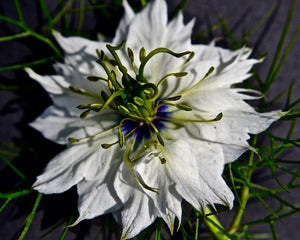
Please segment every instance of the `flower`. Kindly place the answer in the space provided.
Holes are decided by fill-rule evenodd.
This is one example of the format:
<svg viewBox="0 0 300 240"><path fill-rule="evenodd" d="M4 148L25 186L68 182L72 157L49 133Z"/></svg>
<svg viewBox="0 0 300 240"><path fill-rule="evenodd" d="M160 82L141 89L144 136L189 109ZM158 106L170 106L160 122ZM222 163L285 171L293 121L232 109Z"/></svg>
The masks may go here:
<svg viewBox="0 0 300 240"><path fill-rule="evenodd" d="M190 37L194 21L184 25L182 12L168 24L167 15L167 7L164 0L155 0L147 5L140 13L135 14L128 3L124 0L125 13L111 43L92 41L79 37L64 37L57 32L52 33L65 52L64 63L56 63L55 68L58 75L42 76L27 68L28 74L43 86L52 98L53 104L30 125L41 132L45 137L60 144L69 144L68 148L52 159L34 184L33 188L44 194L61 193L76 185L79 197L78 203L79 217L74 225L84 219L90 219L103 214L110 213L123 225L122 239L134 237L153 222L157 217L163 218L172 233L176 216L181 221L182 210L181 203L183 199L197 209L205 211L206 205L223 204L232 209L234 197L221 175L225 164L234 161L248 149L253 150L248 143L249 133L256 134L264 130L283 114L279 111L259 113L244 101L259 98L259 93L250 89L232 88L233 84L240 83L251 76L250 69L262 60L250 59L251 50L245 47L235 51L226 50L214 45L191 44Z"/></svg>

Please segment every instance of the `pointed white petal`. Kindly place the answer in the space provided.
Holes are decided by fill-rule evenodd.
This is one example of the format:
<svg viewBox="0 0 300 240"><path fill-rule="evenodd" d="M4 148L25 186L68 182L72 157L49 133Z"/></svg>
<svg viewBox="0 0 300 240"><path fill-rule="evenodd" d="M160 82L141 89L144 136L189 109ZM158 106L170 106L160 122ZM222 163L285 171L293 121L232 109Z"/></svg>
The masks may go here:
<svg viewBox="0 0 300 240"><path fill-rule="evenodd" d="M157 211L152 199L147 196L134 178L132 173L126 165L122 162L119 169L114 182L114 188L118 196L123 203L123 207L121 211L117 214L115 214L115 217L122 222L123 228L122 235L121 239L131 238L135 236L148 226L156 219L157 215Z"/></svg>
<svg viewBox="0 0 300 240"><path fill-rule="evenodd" d="M181 13L176 18L168 24L167 19L167 6L165 1L161 0L157 0L150 3L139 13L133 18L128 30L128 37L126 41L126 48L129 47L134 51L136 67L140 65L138 57L140 49L144 47L147 54L151 51L159 47L164 47L176 52L181 52L190 50L191 42L190 37L194 21L192 21L186 25L183 24L183 18ZM146 65L145 70L145 76L149 82L153 82L157 83L160 79L171 72L178 71L180 66L184 61L183 57L178 59L165 53L156 54ZM127 62L128 69L132 69ZM122 59L126 59L125 54ZM163 65L163 68L159 67Z"/></svg>
<svg viewBox="0 0 300 240"><path fill-rule="evenodd" d="M121 212L121 219L123 227L122 235L121 239L125 239L134 237L151 224L153 223L157 216L153 214L151 208L154 208L152 201L144 194L140 192L134 194L133 198L128 201L124 207Z"/></svg>
<svg viewBox="0 0 300 240"><path fill-rule="evenodd" d="M129 5L127 1L128 0L123 0L124 14L124 15L120 21L120 23L116 31L116 33L112 43L114 45L119 45L123 40L127 39L128 31L129 26L132 20L135 16L135 14L132 9Z"/></svg>
<svg viewBox="0 0 300 240"><path fill-rule="evenodd" d="M79 118L79 114L83 111L78 111L75 116L71 116L68 111L64 108L59 108L54 105L52 105L45 110L42 115L37 118L34 122L30 123L30 127L31 126L42 133L44 137L55 142L60 144L64 144L68 143L67 139L70 137L75 138L81 138L90 137L101 132L111 128L116 125L117 120L118 122L118 117L115 113L104 111L101 115L95 114L94 116L88 117L84 119Z"/></svg>
<svg viewBox="0 0 300 240"><path fill-rule="evenodd" d="M111 133L95 142L88 142L79 144L75 144L62 152L49 162L44 171L41 175L37 177L37 181L34 183L33 187L40 192L47 194L54 193L60 193L65 191L82 180L84 178L91 180L93 180L98 173L107 163L111 162L112 157L115 153L115 149L102 149L101 144L114 142L116 138L116 133ZM103 179L105 176L103 173Z"/></svg>
<svg viewBox="0 0 300 240"><path fill-rule="evenodd" d="M25 70L29 75L31 78L39 82L46 91L52 94L61 94L64 92L64 88L68 87L69 85L65 80L65 78L64 77L59 75L47 76L42 76L36 73L30 68L25 68Z"/></svg>
<svg viewBox="0 0 300 240"><path fill-rule="evenodd" d="M247 48L243 48L235 51L225 50L221 48L207 46L205 45L196 45L195 54L195 56L190 63L187 64L182 70L189 73L184 79L180 80L185 83L185 88L193 85L202 80L201 81L193 91L188 91L187 95L194 94L199 95L200 93L198 91L202 92L220 88L230 88L232 84L239 83L250 77L249 71L253 66L255 64L261 62L261 60L251 59L247 59L247 58L251 52L251 50ZM207 74L209 69L213 67L214 70L206 79L200 80ZM181 88L177 90L181 91ZM193 45L193 49L195 46Z"/></svg>
<svg viewBox="0 0 300 240"><path fill-rule="evenodd" d="M73 131L74 131L74 128L71 128L67 127L69 124L75 120L74 118L69 116L66 112L61 109L57 108L54 106L50 106L41 115L33 122L29 125L42 133L44 137L53 141L60 144L65 144L67 136Z"/></svg>
<svg viewBox="0 0 300 240"><path fill-rule="evenodd" d="M83 180L77 184L77 190L79 197L78 204L79 216L75 223L76 224L81 221L85 219L89 219L111 212L116 210L121 207L121 202L114 193L114 189L112 188L111 183L112 175L107 175L107 181L103 183L97 179L96 181L87 181Z"/></svg>
<svg viewBox="0 0 300 240"><path fill-rule="evenodd" d="M162 217L168 225L171 231L174 224L175 214L180 222L182 213L181 204L182 198L175 189L175 183L171 180L167 174L166 164L162 164L159 158L152 155L147 155L135 164L135 169L143 179L144 182L149 186L154 188L158 188L158 194L147 189L143 189L146 194L153 199L155 205L159 212L160 217Z"/></svg>
<svg viewBox="0 0 300 240"><path fill-rule="evenodd" d="M180 193L182 197L199 210L204 210L208 204L212 205L218 203L228 205L231 209L234 197L231 191L223 180L221 175L223 170L224 160L221 147L213 146L209 143L186 138L182 138L169 143L165 149L165 155L167 159L168 175L176 184L176 190Z"/></svg>
<svg viewBox="0 0 300 240"><path fill-rule="evenodd" d="M53 35L59 44L67 54L75 54L73 53L79 54L83 53L83 52L91 55L95 55L96 51L96 49L100 49L105 48L105 44L104 42L92 41L85 38L79 37L64 37L57 31L53 31Z"/></svg>
<svg viewBox="0 0 300 240"><path fill-rule="evenodd" d="M250 138L248 134L257 134L263 131L267 128L276 120L280 118L282 114L281 111L275 111L267 113L258 113L254 111L249 112L243 111L230 111L228 110L223 112L223 118L219 121L212 122L206 123L194 123L186 124L185 126L190 134L192 134L195 138L202 139L218 143L229 144L234 144L242 146L247 146L246 140Z"/></svg>
<svg viewBox="0 0 300 240"><path fill-rule="evenodd" d="M131 48L139 50L142 46L148 51L152 50L157 47L162 45L160 44L164 42L165 33L164 32L167 26L167 6L165 1L160 0L156 0L146 5L144 9L139 13L135 16L130 25L127 39L127 43Z"/></svg>

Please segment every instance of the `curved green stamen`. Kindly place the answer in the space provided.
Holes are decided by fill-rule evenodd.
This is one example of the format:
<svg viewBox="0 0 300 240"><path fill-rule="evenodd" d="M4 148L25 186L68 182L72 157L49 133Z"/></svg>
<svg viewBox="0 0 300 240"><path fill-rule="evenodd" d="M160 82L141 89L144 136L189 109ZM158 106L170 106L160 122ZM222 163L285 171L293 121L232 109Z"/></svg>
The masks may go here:
<svg viewBox="0 0 300 240"><path fill-rule="evenodd" d="M147 55L142 59L141 64L139 69L139 73L138 75L140 79L141 80L145 82L147 82L147 81L144 76L144 69L146 65L147 62L155 55L159 53L166 53L171 55L177 58L179 58L183 56L188 54L192 54L192 52L191 51L187 51L180 53L176 53L166 48L161 47L153 50Z"/></svg>

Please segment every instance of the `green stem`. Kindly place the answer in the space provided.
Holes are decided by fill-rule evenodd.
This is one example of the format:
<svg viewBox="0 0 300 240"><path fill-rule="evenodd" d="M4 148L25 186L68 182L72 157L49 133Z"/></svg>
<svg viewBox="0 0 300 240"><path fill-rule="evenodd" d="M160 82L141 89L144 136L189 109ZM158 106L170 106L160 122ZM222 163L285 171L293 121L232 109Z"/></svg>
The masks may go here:
<svg viewBox="0 0 300 240"><path fill-rule="evenodd" d="M21 32L23 33L19 33L9 36L0 37L0 42L2 42L16 39L25 37L30 35L30 33L28 32Z"/></svg>
<svg viewBox="0 0 300 240"><path fill-rule="evenodd" d="M207 206L205 213L206 215L203 219L207 227L214 237L215 239L220 240L229 240L231 239L226 232L216 216L214 214L213 215L211 211Z"/></svg>
<svg viewBox="0 0 300 240"><path fill-rule="evenodd" d="M230 227L227 232L230 234L234 233L239 229L241 220L243 215L249 198L250 198L249 187L245 182L244 184L241 191L240 204L238 207ZM245 179L249 182L250 182L253 171L252 165L253 166L254 153L252 150L249 155L249 162L245 172ZM253 144L255 145L257 137L255 135L253 138Z"/></svg>
<svg viewBox="0 0 300 240"><path fill-rule="evenodd" d="M245 208L250 195L249 194L249 189L247 185L245 184L242 189L241 196L241 202L237 210L234 218L229 229L228 228L228 233L230 233L231 234L236 232L239 228L241 219L244 213Z"/></svg>
<svg viewBox="0 0 300 240"><path fill-rule="evenodd" d="M36 212L37 208L38 207L40 202L43 195L40 192L37 197L34 205L32 210L30 214L26 220L26 223L24 228L19 238L17 239L19 240L23 240L31 224Z"/></svg>
<svg viewBox="0 0 300 240"><path fill-rule="evenodd" d="M24 189L26 190L17 191L19 192L5 193L0 193L0 199L6 198L7 199L11 199L26 195L30 193L31 191L31 189Z"/></svg>

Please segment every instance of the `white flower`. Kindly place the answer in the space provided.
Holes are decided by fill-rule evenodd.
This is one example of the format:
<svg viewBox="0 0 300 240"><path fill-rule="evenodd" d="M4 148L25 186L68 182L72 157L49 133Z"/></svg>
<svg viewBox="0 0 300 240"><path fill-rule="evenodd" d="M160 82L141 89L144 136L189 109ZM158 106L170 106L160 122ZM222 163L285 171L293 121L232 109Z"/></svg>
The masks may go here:
<svg viewBox="0 0 300 240"><path fill-rule="evenodd" d="M40 76L29 68L25 69L31 77L39 82L50 94L53 104L37 119L30 125L43 133L46 138L61 144L71 143L69 147L52 159L32 187L45 194L61 193L76 185L79 197L78 208L80 216L75 223L111 212L116 219L123 224L123 238L131 238L138 234L158 217L164 218L172 233L175 217L181 221L181 203L184 199L196 208L204 211L207 205L223 204L232 209L234 196L221 176L225 164L236 160L242 153L251 148L248 143L249 133L256 134L264 130L281 115L280 111L265 113L258 113L244 101L257 98L246 93L257 93L253 90L231 88L233 84L239 83L250 77L249 71L259 60L248 58L251 53L251 49L245 48L234 51L227 50L211 45L192 45L190 38L194 21L184 25L181 12L175 19L168 23L167 16L167 7L164 0L156 0L150 3L139 13L135 14L126 1L124 0L125 15L121 21L111 44L106 47L107 43L88 40L80 37L64 37L54 31L54 36L65 52L65 62L54 64L58 75Z"/></svg>

